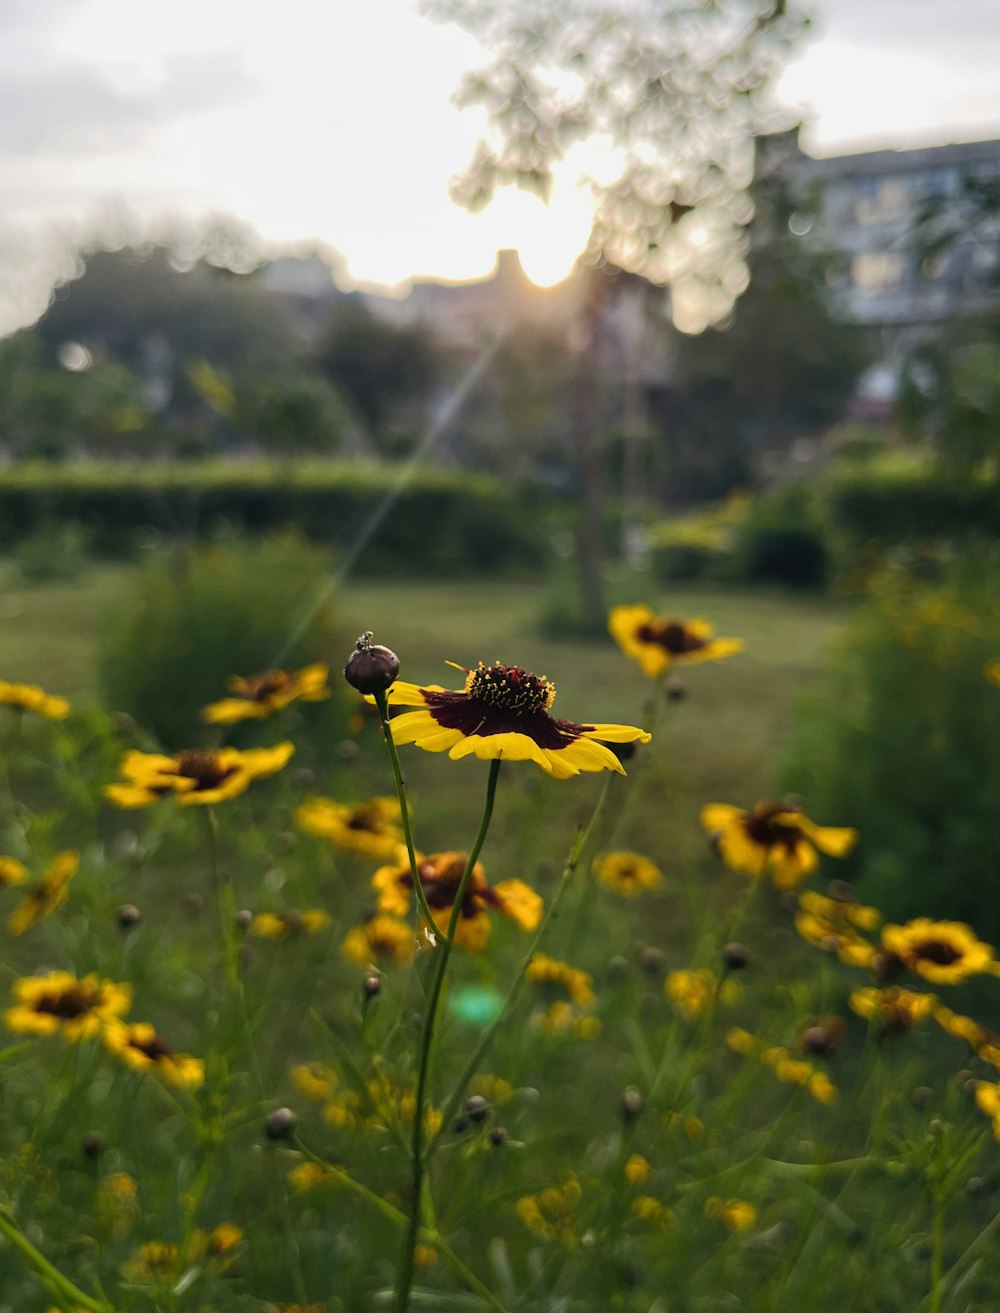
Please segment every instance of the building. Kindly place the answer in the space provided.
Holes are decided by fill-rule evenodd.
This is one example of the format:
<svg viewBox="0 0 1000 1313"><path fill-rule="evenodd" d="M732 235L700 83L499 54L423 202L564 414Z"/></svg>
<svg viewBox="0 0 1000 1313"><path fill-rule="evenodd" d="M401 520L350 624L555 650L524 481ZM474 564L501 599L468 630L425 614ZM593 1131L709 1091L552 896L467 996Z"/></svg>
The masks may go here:
<svg viewBox="0 0 1000 1313"><path fill-rule="evenodd" d="M788 219L794 232L815 222L815 238L842 256L830 281L837 308L847 317L878 332L884 354L895 359L948 326L1000 310L1000 139L905 150L882 150L818 159L800 154L794 172L809 201L803 214Z"/></svg>

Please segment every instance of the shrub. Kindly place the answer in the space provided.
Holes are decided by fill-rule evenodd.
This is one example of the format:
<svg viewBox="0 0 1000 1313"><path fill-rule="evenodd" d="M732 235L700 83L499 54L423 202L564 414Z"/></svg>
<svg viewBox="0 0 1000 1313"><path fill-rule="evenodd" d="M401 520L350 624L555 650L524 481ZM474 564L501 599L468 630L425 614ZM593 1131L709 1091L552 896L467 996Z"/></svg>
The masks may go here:
<svg viewBox="0 0 1000 1313"><path fill-rule="evenodd" d="M336 635L330 603L322 599L329 579L326 556L291 536L252 543L207 547L158 558L141 570L131 595L122 597L105 631L98 661L105 700L112 709L128 713L167 748L179 749L203 740L207 732L200 719L200 708L224 695L233 674L249 675L279 664L291 670L312 661L341 662L349 646L343 635ZM323 714L324 703L308 711L310 721ZM238 739L252 732L245 727L234 732Z"/></svg>
<svg viewBox="0 0 1000 1313"><path fill-rule="evenodd" d="M731 577L742 582L769 582L799 587L819 588L825 584L828 570L828 553L824 528L805 490L799 487L789 487L754 501L735 530L732 555Z"/></svg>
<svg viewBox="0 0 1000 1313"><path fill-rule="evenodd" d="M402 482L398 468L317 461L277 465L262 462L193 462L125 468L119 465L18 466L0 473L0 547L11 546L46 523L71 521L85 526L98 553L121 557L153 538L210 538L224 528L258 536L292 528L310 540L356 553L356 568L369 573L465 575L487 574L534 567L541 551L536 515L521 493L507 491L491 479L455 471L425 469L412 472Z"/></svg>
<svg viewBox="0 0 1000 1313"><path fill-rule="evenodd" d="M60 524L44 524L18 544L14 554L21 577L28 583L41 583L73 580L78 577L86 565L88 544L87 535L78 524L69 522Z"/></svg>
<svg viewBox="0 0 1000 1313"><path fill-rule="evenodd" d="M923 913L975 922L986 937L1000 937L1000 911L995 894L1000 883L1000 835L995 818L1000 792L1000 691L984 679L984 663L1000 655L1000 615L990 597L990 572L984 568L979 579L966 567L953 571L950 582L934 586L888 572L880 580L869 603L859 610L835 659L830 687L800 708L792 746L783 774L786 785L805 794L812 814L846 819L860 830L863 841L854 862L863 898L879 904L892 919Z"/></svg>

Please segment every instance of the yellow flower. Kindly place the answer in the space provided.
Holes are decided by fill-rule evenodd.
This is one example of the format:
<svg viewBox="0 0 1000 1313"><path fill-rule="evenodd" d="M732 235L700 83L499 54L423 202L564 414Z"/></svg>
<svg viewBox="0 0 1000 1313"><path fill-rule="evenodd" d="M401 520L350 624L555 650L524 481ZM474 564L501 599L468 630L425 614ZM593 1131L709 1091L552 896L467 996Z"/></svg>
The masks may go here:
<svg viewBox="0 0 1000 1313"><path fill-rule="evenodd" d="M416 949L414 931L407 923L392 916L377 914L364 924L350 930L341 944L341 953L347 959L361 966L389 964L404 964L412 960Z"/></svg>
<svg viewBox="0 0 1000 1313"><path fill-rule="evenodd" d="M581 1197L582 1191L576 1179L571 1176L562 1187L551 1186L535 1194L525 1196L517 1200L515 1209L522 1222L536 1233L546 1238L558 1240L571 1247L576 1244L576 1222L575 1211Z"/></svg>
<svg viewBox="0 0 1000 1313"><path fill-rule="evenodd" d="M847 900L835 899L810 890L799 895L799 910L795 917L795 925L798 932L806 941L818 947L837 953L841 960L850 965L867 966L871 964L876 951L873 945L858 933L859 929L870 931L876 929L881 918L877 909Z"/></svg>
<svg viewBox="0 0 1000 1313"><path fill-rule="evenodd" d="M416 1100L411 1088L401 1086L383 1072L368 1082L367 1090L374 1113L367 1120L367 1124L374 1128L381 1129L394 1122L406 1127L412 1126L416 1109ZM443 1120L442 1111L429 1106L424 1109L424 1122L427 1135L432 1136L439 1130Z"/></svg>
<svg viewBox="0 0 1000 1313"><path fill-rule="evenodd" d="M837 1088L826 1074L820 1071L814 1071L806 1083L805 1088L816 1101L828 1106L835 1102L838 1094Z"/></svg>
<svg viewBox="0 0 1000 1313"><path fill-rule="evenodd" d="M291 1069L290 1076L293 1087L303 1097L319 1101L330 1098L339 1082L339 1077L334 1070L319 1063L314 1062L295 1066Z"/></svg>
<svg viewBox="0 0 1000 1313"><path fill-rule="evenodd" d="M633 1200L630 1206L631 1215L641 1221L666 1229L672 1227L676 1221L674 1213L653 1196L645 1195L640 1195Z"/></svg>
<svg viewBox="0 0 1000 1313"><path fill-rule="evenodd" d="M328 840L342 849L376 859L392 858L403 839L400 805L396 798L376 797L365 802L354 804L342 804L323 798L312 798L298 807L295 816L297 825L306 832Z"/></svg>
<svg viewBox="0 0 1000 1313"><path fill-rule="evenodd" d="M979 1058L1000 1069L1000 1036L968 1017L955 1012L943 1005L937 1004L933 1009L933 1017L947 1033L968 1043Z"/></svg>
<svg viewBox="0 0 1000 1313"><path fill-rule="evenodd" d="M633 898L645 891L657 888L662 882L662 873L659 867L648 858L632 852L623 851L605 854L595 862L595 870L598 880L603 887L624 897Z"/></svg>
<svg viewBox="0 0 1000 1313"><path fill-rule="evenodd" d="M126 1013L131 1003L131 986L112 982L92 974L79 979L67 972L57 971L45 975L18 979L11 988L16 1005L5 1013L4 1020L7 1028L18 1034L42 1036L60 1033L67 1041L74 1042L93 1035Z"/></svg>
<svg viewBox="0 0 1000 1313"><path fill-rule="evenodd" d="M152 1069L167 1083L182 1088L198 1088L204 1081L204 1062L189 1055L175 1052L150 1023L135 1023L128 1025L120 1023L108 1026L104 1035L106 1046L128 1066L135 1070L142 1072Z"/></svg>
<svg viewBox="0 0 1000 1313"><path fill-rule="evenodd" d="M889 973L903 966L938 985L958 983L972 975L990 972L994 962L994 953L990 946L978 940L972 930L965 924L951 921L935 921L929 918L919 918L902 925L887 925L882 929L883 966Z"/></svg>
<svg viewBox="0 0 1000 1313"><path fill-rule="evenodd" d="M398 680L386 693L391 705L418 708L393 718L392 731L397 744L413 743L430 752L448 751L452 760L472 755L485 760L532 761L556 779L566 779L583 772L611 770L624 774L620 761L604 743L648 742L651 736L640 728L611 724L579 724L553 717L549 712L555 697L554 684L517 666L506 666L497 662L488 667L481 662L475 670L455 667L467 674L464 691L447 691L436 685L424 687Z"/></svg>
<svg viewBox="0 0 1000 1313"><path fill-rule="evenodd" d="M1000 1084L982 1082L977 1085L975 1094L977 1105L986 1116L992 1119L995 1138L1000 1142Z"/></svg>
<svg viewBox="0 0 1000 1313"><path fill-rule="evenodd" d="M984 666L983 673L986 679L995 686L1000 687L1000 660L992 660Z"/></svg>
<svg viewBox="0 0 1000 1313"><path fill-rule="evenodd" d="M534 931L540 922L544 906L541 897L525 883L516 879L502 881L494 886L488 885L482 864L477 862L469 881L455 933L455 942L470 952L483 951L490 937L491 929L488 909L506 916L526 932ZM417 855L417 869L428 903L440 930L446 932L458 887L468 859L465 853L448 851L424 857ZM372 877L372 887L378 896L378 910L387 915L403 917L408 913L412 888L412 877L408 860L403 864L382 866Z"/></svg>
<svg viewBox="0 0 1000 1313"><path fill-rule="evenodd" d="M61 697L46 694L41 688L35 685L15 683L0 680L0 704L35 713L47 719L58 720L64 719L69 713L70 706L67 700Z"/></svg>
<svg viewBox="0 0 1000 1313"><path fill-rule="evenodd" d="M727 638L712 638L712 627L703 620L684 621L677 618L658 616L646 605L624 605L613 608L609 615L608 624L609 631L624 653L638 662L647 676L653 678L661 676L676 663L688 664L723 659L743 649L743 640Z"/></svg>
<svg viewBox="0 0 1000 1313"><path fill-rule="evenodd" d="M513 1095L513 1088L510 1083L502 1078L488 1074L478 1074L471 1079L469 1086L469 1093L479 1095L495 1106L499 1106L509 1101Z"/></svg>
<svg viewBox="0 0 1000 1313"><path fill-rule="evenodd" d="M254 916L250 924L249 933L257 937L283 939L292 936L318 934L330 924L330 915L324 909L311 909L304 912L294 911L282 914L261 913Z"/></svg>
<svg viewBox="0 0 1000 1313"><path fill-rule="evenodd" d="M306 1161L298 1165L289 1171L287 1178L292 1189L296 1191L303 1191L324 1183L334 1178L335 1174L333 1170L322 1166L312 1161Z"/></svg>
<svg viewBox="0 0 1000 1313"><path fill-rule="evenodd" d="M242 1243L244 1236L242 1229L233 1223L223 1223L213 1229L207 1239L207 1255L216 1257L227 1255Z"/></svg>
<svg viewBox="0 0 1000 1313"><path fill-rule="evenodd" d="M428 1271L438 1263L438 1252L430 1245L418 1244L414 1249L413 1255L414 1265L418 1271Z"/></svg>
<svg viewBox="0 0 1000 1313"><path fill-rule="evenodd" d="M179 805L210 805L241 795L254 780L271 776L283 768L294 753L294 744L285 742L272 747L240 751L234 748L191 749L172 756L130 751L123 758L119 769L127 782L105 786L103 791L106 798L117 806L130 809L149 805L167 797L173 797Z"/></svg>
<svg viewBox="0 0 1000 1313"><path fill-rule="evenodd" d="M895 987L880 989L868 987L852 991L848 1001L853 1011L866 1019L878 1021L885 1034L898 1035L905 1033L931 1015L936 1000L934 995L918 993Z"/></svg>
<svg viewBox="0 0 1000 1313"><path fill-rule="evenodd" d="M738 983L730 980L719 981L713 972L705 968L695 969L679 969L669 973L665 981L665 993L677 1012L686 1020L693 1020L702 1015L714 999L723 1004L730 1003L740 996L741 989Z"/></svg>
<svg viewBox="0 0 1000 1313"><path fill-rule="evenodd" d="M127 1173L117 1172L109 1175L102 1183L102 1188L110 1195L117 1199L125 1201L137 1198L138 1188L135 1179Z"/></svg>
<svg viewBox="0 0 1000 1313"><path fill-rule="evenodd" d="M79 868L79 854L72 850L64 850L56 855L42 874L37 885L29 891L8 918L7 927L11 934L18 936L22 934L39 920L49 915L61 906L68 895L69 883Z"/></svg>
<svg viewBox="0 0 1000 1313"><path fill-rule="evenodd" d="M13 887L21 884L27 879L27 868L19 860L9 857L0 857L0 887L5 888Z"/></svg>
<svg viewBox="0 0 1000 1313"><path fill-rule="evenodd" d="M531 983L541 988L552 990L562 990L577 1007L586 1008L592 1005L595 1000L592 977L587 973L566 963L541 954L534 954L525 972L525 978Z"/></svg>
<svg viewBox="0 0 1000 1313"><path fill-rule="evenodd" d="M749 1032L741 1028L731 1028L726 1035L726 1042L729 1048L742 1056L754 1056L760 1047L760 1041Z"/></svg>
<svg viewBox="0 0 1000 1313"><path fill-rule="evenodd" d="M785 802L762 802L749 811L726 804L710 804L702 808L700 815L701 825L717 840L720 857L730 869L760 878L770 866L775 885L780 888L792 888L819 866L818 851L831 856L843 857L854 844L858 834L853 829L816 826L801 812Z"/></svg>
<svg viewBox="0 0 1000 1313"><path fill-rule="evenodd" d="M627 1160L624 1169L625 1180L631 1186L643 1184L648 1179L652 1172L652 1167L646 1158L638 1154L633 1154Z"/></svg>
<svg viewBox="0 0 1000 1313"><path fill-rule="evenodd" d="M328 699L332 693L327 684L329 666L318 662L294 673L275 668L250 677L233 676L229 686L236 695L204 707L201 718L208 723L231 724L246 719L263 719L296 700L312 702Z"/></svg>
<svg viewBox="0 0 1000 1313"><path fill-rule="evenodd" d="M752 1229L757 1219L757 1210L751 1203L738 1199L724 1200L718 1197L712 1196L705 1202L704 1209L705 1216L719 1222L731 1231L742 1232Z"/></svg>

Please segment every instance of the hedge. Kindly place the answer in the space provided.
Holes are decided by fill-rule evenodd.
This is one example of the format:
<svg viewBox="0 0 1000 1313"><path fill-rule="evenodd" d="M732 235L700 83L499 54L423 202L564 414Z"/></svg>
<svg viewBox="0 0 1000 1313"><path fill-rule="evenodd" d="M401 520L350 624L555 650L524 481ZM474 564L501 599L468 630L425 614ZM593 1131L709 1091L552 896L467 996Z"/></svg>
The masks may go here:
<svg viewBox="0 0 1000 1313"><path fill-rule="evenodd" d="M995 481L971 478L959 480L948 477L932 465L883 468L868 462L862 465L846 465L835 469L822 492L826 516L833 530L855 547L873 540L891 544L930 539L950 539L977 532L1000 537L1000 488Z"/></svg>
<svg viewBox="0 0 1000 1313"><path fill-rule="evenodd" d="M420 469L405 476L399 467L337 462L304 462L293 464L214 462L143 465L19 465L0 471L0 550L13 548L25 538L63 524L81 525L93 551L100 555L127 555L152 537L206 539L228 529L259 536L292 527L311 540L357 556L356 567L364 573L435 572L455 576L535 568L544 554L533 497L505 489L490 478L449 470Z"/></svg>

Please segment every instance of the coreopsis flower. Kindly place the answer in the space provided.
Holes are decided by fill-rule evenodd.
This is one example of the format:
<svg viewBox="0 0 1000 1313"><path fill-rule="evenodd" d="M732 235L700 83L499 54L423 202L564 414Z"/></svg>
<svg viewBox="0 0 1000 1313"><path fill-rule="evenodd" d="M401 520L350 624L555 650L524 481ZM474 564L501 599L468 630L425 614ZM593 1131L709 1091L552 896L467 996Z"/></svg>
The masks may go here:
<svg viewBox="0 0 1000 1313"><path fill-rule="evenodd" d="M29 711L46 719L59 720L64 719L70 713L70 704L65 698L47 694L37 685L17 683L0 680L0 704L22 711Z"/></svg>
<svg viewBox="0 0 1000 1313"><path fill-rule="evenodd" d="M634 898L646 891L657 888L662 882L663 877L660 869L651 859L629 851L607 853L595 861L594 868L598 881L603 887L626 898Z"/></svg>
<svg viewBox="0 0 1000 1313"><path fill-rule="evenodd" d="M744 1057L754 1058L773 1071L780 1081L804 1088L816 1101L829 1106L836 1100L838 1093L837 1088L825 1073L806 1060L796 1057L783 1046L767 1045L757 1037L741 1028L731 1028L726 1035L726 1044L730 1049Z"/></svg>
<svg viewBox="0 0 1000 1313"><path fill-rule="evenodd" d="M686 664L723 659L743 649L743 641L735 638L716 638L712 636L712 627L704 620L685 621L672 617L658 616L646 605L624 605L612 608L608 620L609 632L626 655L638 661L647 677L658 678L678 662Z"/></svg>
<svg viewBox="0 0 1000 1313"><path fill-rule="evenodd" d="M295 814L296 824L307 833L326 839L339 848L367 857L382 859L392 857L403 840L400 803L396 798L379 796L356 804L340 803L321 797L310 799L298 807Z"/></svg>
<svg viewBox="0 0 1000 1313"><path fill-rule="evenodd" d="M793 888L819 866L819 852L839 858L846 855L858 837L854 829L817 826L792 804L784 802L760 802L750 811L727 804L710 804L702 808L700 818L703 828L716 840L721 858L730 869L758 878L770 867L775 885L780 888Z"/></svg>
<svg viewBox="0 0 1000 1313"><path fill-rule="evenodd" d="M362 925L352 928L345 937L341 946L341 953L348 960L362 966L372 965L404 964L412 960L416 950L416 942L412 927L396 917L378 913Z"/></svg>
<svg viewBox="0 0 1000 1313"><path fill-rule="evenodd" d="M833 898L808 889L799 895L799 909L795 917L795 926L801 937L811 944L837 954L844 963L857 966L870 966L876 952L875 947L858 932L862 930L870 932L878 927L881 917L876 908L860 904L848 899Z"/></svg>
<svg viewBox="0 0 1000 1313"><path fill-rule="evenodd" d="M304 1191L334 1179L336 1174L332 1169L311 1161L305 1161L290 1170L287 1175L289 1186L296 1192Z"/></svg>
<svg viewBox="0 0 1000 1313"><path fill-rule="evenodd" d="M330 915L324 909L311 909L303 912L294 911L282 914L262 913L255 915L250 922L249 933L255 937L277 939L283 939L295 936L318 934L330 924Z"/></svg>
<svg viewBox="0 0 1000 1313"><path fill-rule="evenodd" d="M991 1119L995 1138L1000 1142L1000 1083L982 1082L977 1085L975 1093L977 1106L985 1115Z"/></svg>
<svg viewBox="0 0 1000 1313"><path fill-rule="evenodd" d="M927 1019L932 1013L936 1000L935 995L919 993L895 987L881 989L869 987L852 991L849 997L849 1004L853 1011L863 1018L877 1022L884 1033L892 1035L901 1035Z"/></svg>
<svg viewBox="0 0 1000 1313"><path fill-rule="evenodd" d="M676 1224L676 1217L672 1210L653 1196L647 1195L638 1195L630 1204L630 1214L640 1221L663 1230L671 1230Z"/></svg>
<svg viewBox="0 0 1000 1313"><path fill-rule="evenodd" d="M969 1017L957 1013L938 1002L933 1008L932 1015L945 1032L965 1041L980 1059L1000 1070L1000 1036Z"/></svg>
<svg viewBox="0 0 1000 1313"><path fill-rule="evenodd" d="M232 1223L224 1223L208 1232L198 1227L184 1246L156 1240L143 1243L122 1265L122 1273L130 1280L138 1282L158 1282L177 1275L183 1268L208 1260L225 1268L244 1239L242 1229Z"/></svg>
<svg viewBox="0 0 1000 1313"><path fill-rule="evenodd" d="M27 878L27 869L24 864L15 858L5 857L0 857L0 888L9 888L22 884Z"/></svg>
<svg viewBox="0 0 1000 1313"><path fill-rule="evenodd" d="M18 979L12 988L15 1005L4 1014L5 1026L16 1034L39 1036L59 1034L69 1042L76 1042L96 1034L122 1017L131 1005L131 986L110 981L92 974L79 979L67 972L57 971L45 975Z"/></svg>
<svg viewBox="0 0 1000 1313"><path fill-rule="evenodd" d="M720 1223L732 1232L744 1232L753 1228L757 1219L757 1209L747 1201L736 1199L726 1200L713 1196L706 1200L704 1207L705 1216Z"/></svg>
<svg viewBox="0 0 1000 1313"><path fill-rule="evenodd" d="M885 925L882 931L882 952L879 956L878 966L883 976L890 977L905 968L921 976L933 984L943 985L959 983L972 975L992 972L995 961L993 948L977 939L971 928L962 923L950 921L935 921L929 918L918 918L903 925Z"/></svg>
<svg viewBox="0 0 1000 1313"><path fill-rule="evenodd" d="M652 1167L648 1160L640 1154L632 1154L627 1160L624 1167L624 1176L628 1185L633 1186L644 1184L652 1172Z"/></svg>
<svg viewBox="0 0 1000 1313"><path fill-rule="evenodd" d="M447 751L453 760L472 755L484 760L532 761L556 779L566 779L583 772L611 770L624 774L620 761L605 743L648 742L651 736L640 728L613 724L579 724L550 715L556 691L551 681L517 666L479 664L473 671L456 665L466 676L464 691L448 691L436 685L424 687L402 681L396 681L386 693L390 706L417 708L394 717L390 726L396 743L410 743L431 752Z"/></svg>
<svg viewBox="0 0 1000 1313"><path fill-rule="evenodd" d="M464 897L455 932L455 943L474 953L485 948L491 934L490 909L506 916L526 932L534 931L540 922L544 906L541 897L522 880L512 879L488 885L482 864L477 862L472 872ZM467 863L467 854L459 852L444 852L424 857L418 856L417 869L429 907L442 934L447 931L457 891ZM413 883L408 859L401 865L402 853L395 864L379 867L372 879L372 887L378 896L379 912L398 917L405 917L409 910Z"/></svg>
<svg viewBox="0 0 1000 1313"><path fill-rule="evenodd" d="M738 982L731 980L720 980L707 968L694 969L678 969L667 974L664 985L666 996L676 1011L686 1020L693 1020L701 1016L714 1000L722 1004L727 1004L736 1000L742 992Z"/></svg>
<svg viewBox="0 0 1000 1313"><path fill-rule="evenodd" d="M314 663L293 674L276 668L248 677L234 676L230 681L230 687L235 696L207 705L202 712L202 719L208 723L219 724L232 724L247 719L264 719L294 701L317 702L331 697L331 690L328 686L329 667L322 663Z"/></svg>
<svg viewBox="0 0 1000 1313"><path fill-rule="evenodd" d="M39 920L49 915L60 907L68 895L69 884L79 869L79 853L73 850L64 850L56 855L43 872L37 884L29 890L8 917L7 928L11 934L18 936L22 934Z"/></svg>
<svg viewBox="0 0 1000 1313"><path fill-rule="evenodd" d="M522 1222L537 1234L549 1239L557 1240L570 1247L575 1247L577 1240L577 1224L576 1211L582 1196L581 1186L575 1177L570 1177L561 1187L551 1186L535 1194L525 1196L517 1200L514 1208Z"/></svg>
<svg viewBox="0 0 1000 1313"><path fill-rule="evenodd" d="M600 1033L601 1022L593 1016L582 1015L592 1006L595 1000L592 977L586 972L543 954L534 954L525 971L525 978L548 1002L547 1008L533 1016L532 1023L541 1033L549 1035L571 1034L586 1040L594 1039Z"/></svg>
<svg viewBox="0 0 1000 1313"><path fill-rule="evenodd" d="M204 1062L189 1055L176 1052L156 1031L153 1025L143 1022L128 1024L121 1023L109 1025L104 1032L105 1044L121 1061L134 1070L142 1072L153 1070L167 1083L182 1088L198 1088L204 1081Z"/></svg>
<svg viewBox="0 0 1000 1313"><path fill-rule="evenodd" d="M164 798L172 797L180 806L210 805L241 795L253 781L273 775L284 767L294 752L294 745L288 741L269 748L259 748L242 751L228 747L216 749L189 749L172 756L130 750L123 758L119 769L126 782L104 786L104 796L117 806L130 809L150 805Z"/></svg>
<svg viewBox="0 0 1000 1313"><path fill-rule="evenodd" d="M412 1087L399 1085L387 1072L383 1071L367 1083L367 1091L372 1113L366 1120L366 1125L373 1129L384 1129L393 1124L404 1127L411 1127L416 1113L416 1101ZM427 1105L424 1109L424 1126L428 1136L434 1136L442 1125L443 1115L441 1110Z"/></svg>

